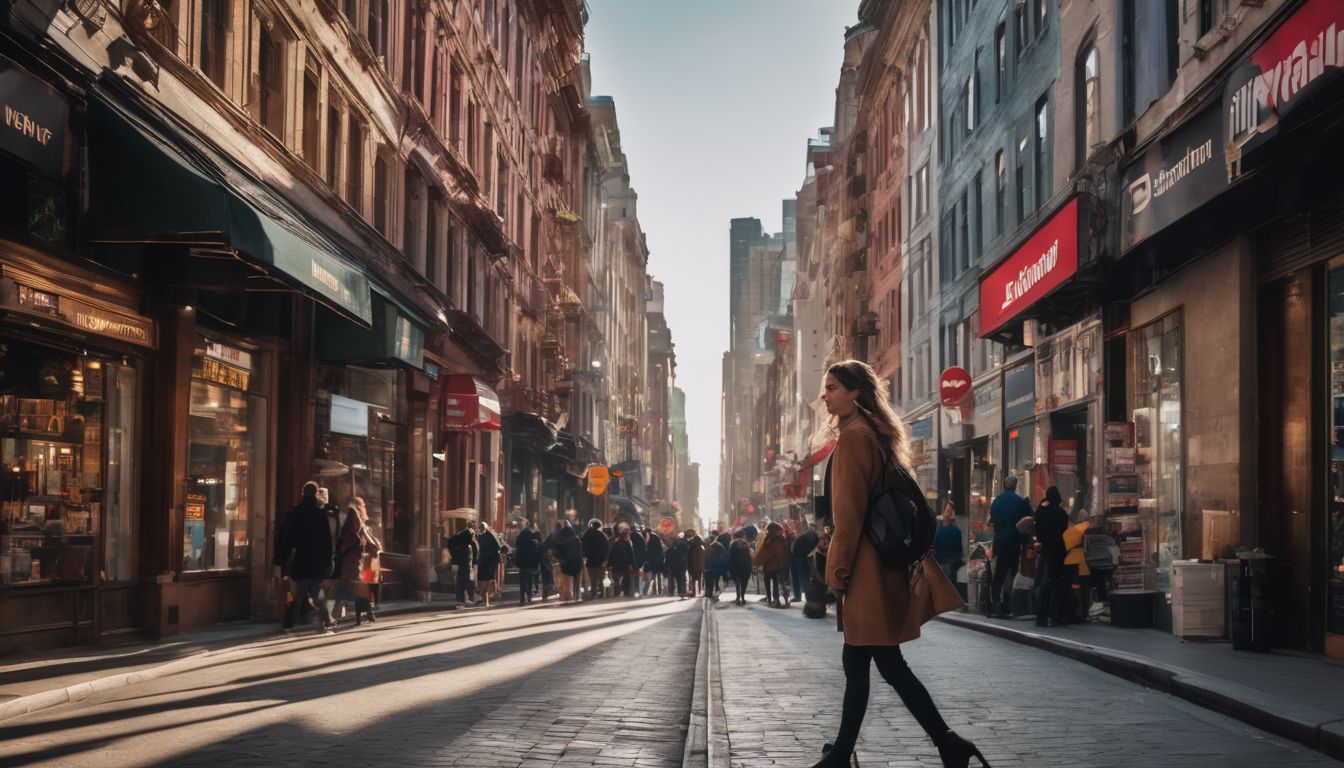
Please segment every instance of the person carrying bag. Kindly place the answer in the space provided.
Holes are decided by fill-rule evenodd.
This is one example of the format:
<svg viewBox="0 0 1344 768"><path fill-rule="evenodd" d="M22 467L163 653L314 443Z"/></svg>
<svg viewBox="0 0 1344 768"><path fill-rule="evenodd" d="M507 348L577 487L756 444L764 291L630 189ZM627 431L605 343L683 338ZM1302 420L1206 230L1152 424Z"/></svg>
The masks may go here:
<svg viewBox="0 0 1344 768"><path fill-rule="evenodd" d="M892 685L938 749L944 765L966 767L973 756L988 765L976 746L949 729L926 688L906 663L899 645L919 636L922 625L940 613L962 606L960 595L933 558L926 557L932 542L933 514L909 474L906 429L889 405L885 384L867 364L853 359L830 366L825 377L822 398L839 436L827 471L832 474L830 503L834 527L826 565L826 581L837 596L837 625L844 634L842 661L846 682L840 728L834 744L823 748L824 757L813 768L848 766L868 705L870 668L874 661L884 680Z"/></svg>

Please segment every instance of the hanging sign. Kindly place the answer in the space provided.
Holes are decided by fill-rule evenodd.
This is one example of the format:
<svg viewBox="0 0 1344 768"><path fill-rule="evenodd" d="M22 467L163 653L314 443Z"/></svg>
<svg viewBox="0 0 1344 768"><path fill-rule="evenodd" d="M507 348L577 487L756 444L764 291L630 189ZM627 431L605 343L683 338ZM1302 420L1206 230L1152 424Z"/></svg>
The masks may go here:
<svg viewBox="0 0 1344 768"><path fill-rule="evenodd" d="M1043 223L1016 251L981 278L979 289L980 336L985 337L997 331L1074 275L1078 269L1078 201L1075 197Z"/></svg>
<svg viewBox="0 0 1344 768"><path fill-rule="evenodd" d="M0 56L0 150L14 156L53 178L60 178L63 162L68 105L64 97L56 90L21 68L10 59Z"/></svg>
<svg viewBox="0 0 1344 768"><path fill-rule="evenodd" d="M944 370L939 379L940 402L945 407L951 408L960 406L971 391L971 376L964 368L953 366Z"/></svg>

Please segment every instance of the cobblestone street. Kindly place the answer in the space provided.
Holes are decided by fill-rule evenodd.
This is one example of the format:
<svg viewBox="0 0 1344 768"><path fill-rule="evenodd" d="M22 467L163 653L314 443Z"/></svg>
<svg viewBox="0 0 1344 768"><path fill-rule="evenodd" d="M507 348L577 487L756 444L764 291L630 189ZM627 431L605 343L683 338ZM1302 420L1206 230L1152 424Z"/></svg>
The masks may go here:
<svg viewBox="0 0 1344 768"><path fill-rule="evenodd" d="M681 765L700 619L696 603L659 599L432 615L387 621L329 636L277 637L184 672L95 697L80 706L67 706L0 724L0 766L81 766L360 765L529 766L616 765L649 768Z"/></svg>
<svg viewBox="0 0 1344 768"><path fill-rule="evenodd" d="M930 691L950 726L979 745L993 766L1086 766L1339 765L1328 757L1165 694L1152 691L1058 656L935 622L926 625L923 638L902 647L910 665ZM770 609L754 602L744 609L720 602L716 614L727 726L733 768L810 765L837 732L844 681L839 662L842 639L835 629L833 612L824 620L805 620L799 611ZM860 766L940 766L936 751L894 693L873 671L872 699L857 749Z"/></svg>

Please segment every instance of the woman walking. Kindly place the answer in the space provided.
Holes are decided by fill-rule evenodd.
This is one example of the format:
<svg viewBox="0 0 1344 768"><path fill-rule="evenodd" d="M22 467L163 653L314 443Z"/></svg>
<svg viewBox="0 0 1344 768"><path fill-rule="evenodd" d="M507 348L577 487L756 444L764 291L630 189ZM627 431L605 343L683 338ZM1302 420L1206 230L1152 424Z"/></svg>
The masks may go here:
<svg viewBox="0 0 1344 768"><path fill-rule="evenodd" d="M765 592L767 604L776 608L785 607L781 601L781 590L787 597L787 588L783 586L781 575L787 568L789 550L782 526L775 522L770 522L767 527L765 536L759 545L754 560L755 567L761 570L765 581Z"/></svg>
<svg viewBox="0 0 1344 768"><path fill-rule="evenodd" d="M355 609L355 622L358 627L362 622L361 613L372 623L376 619L369 596L371 586L362 580L361 568L364 555L376 554L381 546L367 526L368 518L364 500L360 497L355 497L351 501L337 539L337 573L340 583L337 599L354 603Z"/></svg>
<svg viewBox="0 0 1344 768"><path fill-rule="evenodd" d="M874 661L884 680L893 686L915 719L935 743L945 766L967 766L973 755L988 765L975 746L949 729L926 689L904 661L899 645L919 636L920 626L937 612L936 606L961 601L941 570L926 557L908 578L904 569L886 569L863 530L870 493L883 483L888 456L908 465L906 430L890 407L885 385L865 362L851 360L831 365L825 377L822 399L839 435L827 471L831 476L831 506L834 528L826 565L827 583L837 595L837 616L844 634L842 662L846 680L840 729L835 742L816 767L848 766L854 751L869 699L870 664Z"/></svg>

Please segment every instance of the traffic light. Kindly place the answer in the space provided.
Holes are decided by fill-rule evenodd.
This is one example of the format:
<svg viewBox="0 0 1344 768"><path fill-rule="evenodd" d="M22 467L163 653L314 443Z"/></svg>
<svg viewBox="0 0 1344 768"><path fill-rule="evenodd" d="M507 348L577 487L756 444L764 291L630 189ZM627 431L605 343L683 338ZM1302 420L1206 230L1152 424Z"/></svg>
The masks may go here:
<svg viewBox="0 0 1344 768"><path fill-rule="evenodd" d="M607 466L593 464L588 466L586 473L587 481L587 491L593 495L601 495L605 493L610 480L610 472Z"/></svg>

